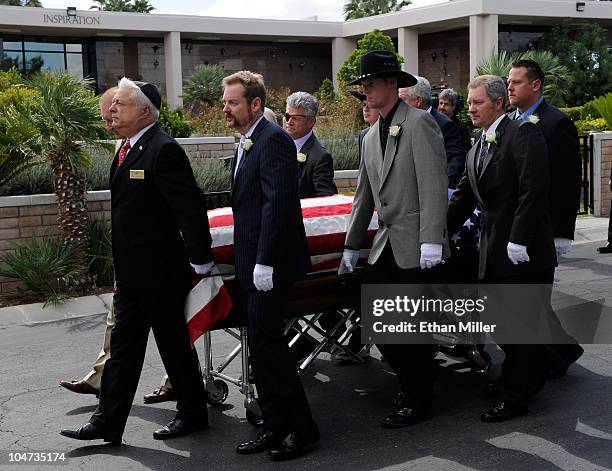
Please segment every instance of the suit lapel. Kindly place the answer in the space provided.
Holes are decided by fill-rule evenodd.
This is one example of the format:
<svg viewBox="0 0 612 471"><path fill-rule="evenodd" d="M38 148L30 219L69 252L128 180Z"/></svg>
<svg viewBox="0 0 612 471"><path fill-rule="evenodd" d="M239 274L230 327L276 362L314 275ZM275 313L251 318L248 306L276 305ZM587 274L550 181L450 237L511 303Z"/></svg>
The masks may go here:
<svg viewBox="0 0 612 471"><path fill-rule="evenodd" d="M511 121L506 115L501 121L497 127L496 131L497 137L497 143L493 143L488 147L488 151L483 164L483 168L481 173L478 179L482 179L485 174L488 167L490 163L499 149L506 125Z"/></svg>
<svg viewBox="0 0 612 471"><path fill-rule="evenodd" d="M113 178L112 177L111 183L128 170L142 155L146 149L150 138L159 130L159 126L155 124L141 136L127 154L122 164L117 168Z"/></svg>
<svg viewBox="0 0 612 471"><path fill-rule="evenodd" d="M400 134L394 137L390 133L387 139L386 149L382 165L381 186L382 187L388 175L397 152L399 140L402 139L402 132L403 130L402 125L406 118L406 108L405 110L402 103L396 111L391 124L391 127L396 126L400 126ZM380 142L380 137L378 137L378 142Z"/></svg>
<svg viewBox="0 0 612 471"><path fill-rule="evenodd" d="M477 151L479 146L478 147L479 137L468 153L466 158L466 162L469 181L473 192L480 204L482 205L482 200L478 190L477 178L475 164Z"/></svg>
<svg viewBox="0 0 612 471"><path fill-rule="evenodd" d="M269 124L267 120L262 117L259 122L255 129L249 138L252 142L251 148L247 151L243 151L242 157L238 166L238 168L235 174L234 180L237 179L243 167L248 156L252 154L257 143L258 138L264 128Z"/></svg>

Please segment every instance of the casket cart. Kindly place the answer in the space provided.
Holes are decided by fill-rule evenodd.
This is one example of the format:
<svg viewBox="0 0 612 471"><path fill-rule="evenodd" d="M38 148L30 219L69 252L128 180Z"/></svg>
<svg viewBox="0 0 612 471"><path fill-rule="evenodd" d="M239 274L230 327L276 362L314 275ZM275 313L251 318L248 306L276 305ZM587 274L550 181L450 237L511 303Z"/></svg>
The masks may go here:
<svg viewBox="0 0 612 471"><path fill-rule="evenodd" d="M359 363L364 361L360 353L351 351L346 345L350 336L361 325L356 304L360 302L360 278L359 269L351 274L337 276L337 270L342 254L346 229L352 206L352 196L335 195L302 200L302 210L313 270L306 278L297 282L292 291L286 310L287 325L284 333L293 332L290 346L303 336L314 344L313 351L297 365L301 373L322 351L335 352L341 351ZM214 366L210 331L204 333L202 371L206 390L208 394L207 401L211 404L222 404L229 394L228 383L236 385L245 397L244 402L248 421L255 425L261 423L261 413L257 404L252 377L249 366L247 329L245 315L234 308L226 318L214 324L213 330L222 329L238 341L236 346L218 366ZM230 207L211 209L208 214L212 238L213 254L220 272L225 275L224 284L230 295L235 291L233 277L228 275L233 272L233 220ZM453 338L440 338L447 354L456 354L472 361L474 371L487 372L490 362L478 344L466 345ZM377 213L373 214L360 256L360 264L365 264L378 224ZM338 314L338 321L330 331L322 330L317 323L322 314L334 309ZM239 356L241 363L241 375L236 379L223 372ZM222 195L215 194L216 203L221 201ZM370 349L367 344L363 349Z"/></svg>

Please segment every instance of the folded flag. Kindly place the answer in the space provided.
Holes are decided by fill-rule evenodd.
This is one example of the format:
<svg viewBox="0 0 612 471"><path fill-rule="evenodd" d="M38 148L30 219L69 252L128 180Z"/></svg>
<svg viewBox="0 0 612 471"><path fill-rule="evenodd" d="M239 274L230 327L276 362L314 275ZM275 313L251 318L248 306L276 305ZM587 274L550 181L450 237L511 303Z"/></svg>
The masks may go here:
<svg viewBox="0 0 612 471"><path fill-rule="evenodd" d="M187 297L184 309L191 344L193 345L199 337L210 330L215 323L227 317L233 305L231 297L216 266L212 268L211 275L203 278L192 288Z"/></svg>

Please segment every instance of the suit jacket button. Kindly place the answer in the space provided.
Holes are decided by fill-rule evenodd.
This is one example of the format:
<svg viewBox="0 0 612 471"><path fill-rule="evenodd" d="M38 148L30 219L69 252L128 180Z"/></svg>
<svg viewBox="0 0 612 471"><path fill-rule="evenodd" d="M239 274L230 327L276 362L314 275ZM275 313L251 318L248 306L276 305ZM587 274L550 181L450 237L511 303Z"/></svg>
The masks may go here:
<svg viewBox="0 0 612 471"><path fill-rule="evenodd" d="M388 205L388 203L387 202L383 202L383 207L387 207Z"/></svg>
<svg viewBox="0 0 612 471"><path fill-rule="evenodd" d="M385 227L389 228L393 225L391 224L387 224L387 226Z"/></svg>

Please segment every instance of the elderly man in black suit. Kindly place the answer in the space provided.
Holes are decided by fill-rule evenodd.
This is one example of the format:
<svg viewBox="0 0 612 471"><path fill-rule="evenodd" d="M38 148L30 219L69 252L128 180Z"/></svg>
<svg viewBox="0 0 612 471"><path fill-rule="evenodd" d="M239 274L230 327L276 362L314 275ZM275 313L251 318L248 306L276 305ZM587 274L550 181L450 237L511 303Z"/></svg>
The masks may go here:
<svg viewBox="0 0 612 471"><path fill-rule="evenodd" d="M398 90L400 98L410 106L427 111L434 117L443 134L447 163L448 181L448 188L454 190L465 168L465 159L467 151L464 146L460 130L457 124L445 115L437 111L432 105L432 97L431 86L428 80L422 77L416 77L417 82L414 86L401 88Z"/></svg>
<svg viewBox="0 0 612 471"><path fill-rule="evenodd" d="M529 122L512 121L505 115L506 89L503 80L498 76L486 75L474 78L468 85L468 102L470 116L474 125L482 129L481 134L467 156L466 169L449 204L448 217L449 232L454 232L462 225L478 203L484 214L484 224L480 239L479 278L486 283L501 284L529 284L552 285L556 260L548 201L550 174L545 139L538 127ZM534 387L541 382L547 369L542 345L505 345L500 345L505 354L500 384L502 396L496 405L482 414L482 422L496 422L510 419L527 412L527 404Z"/></svg>
<svg viewBox="0 0 612 471"><path fill-rule="evenodd" d="M62 435L79 440L101 439L116 444L120 443L137 387L144 360L149 332L152 329L164 365L176 392L178 413L173 420L153 434L154 439L174 438L208 427L205 394L196 353L190 344L183 310L186 297L191 287L192 267L199 274L209 273L214 263L211 248L211 237L201 192L197 186L187 156L178 143L162 131L157 122L162 98L154 85L123 78L119 83L111 108L113 128L126 139L111 165L110 180L112 212L112 242L116 287L113 299L115 318L110 344L111 355L106 363L102 377L99 405L87 424L76 430L62 430Z"/></svg>
<svg viewBox="0 0 612 471"><path fill-rule="evenodd" d="M337 188L333 180L334 176L333 161L331 154L321 144L313 132L313 128L316 123L316 117L318 110L318 101L313 95L299 91L288 96L285 115L284 128L294 141L297 151L297 158L299 169L299 180L300 198L310 198L322 196L329 196L337 193Z"/></svg>
<svg viewBox="0 0 612 471"><path fill-rule="evenodd" d="M571 119L555 107L547 103L543 96L544 74L538 63L532 60L521 60L514 63L508 75L508 86L509 102L517 109L509 115L510 119L535 123L542 132L546 140L550 165L550 211L555 247L558 256L570 251L575 229L575 224L580 202L581 172L581 162L577 130ZM552 361L550 377L564 377L568 367L582 355L585 350L570 336L565 333L563 343L550 346L553 351L547 351L549 357Z"/></svg>
<svg viewBox="0 0 612 471"><path fill-rule="evenodd" d="M278 126L263 119L266 91L262 76L248 71L241 71L224 78L223 108L228 126L242 134L232 167L231 201L234 219L234 240L236 277L239 290L238 305L247 315L250 354L265 431L254 440L239 444L235 451L240 454L251 454L267 451L272 460L284 460L297 457L319 438L318 428L313 419L306 396L283 334L283 315L290 291L296 279L308 271L310 263L299 198L297 150L290 136Z"/></svg>

